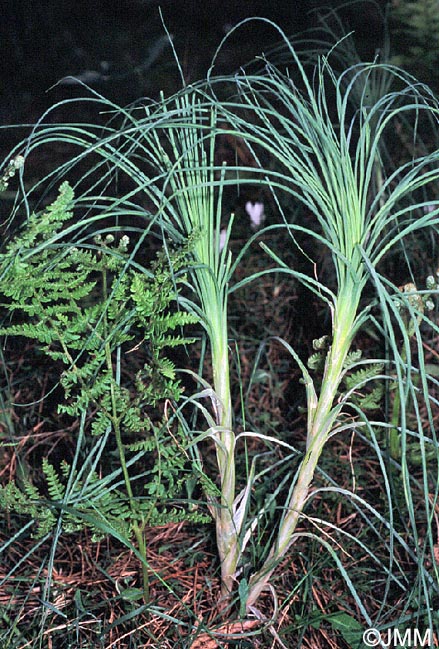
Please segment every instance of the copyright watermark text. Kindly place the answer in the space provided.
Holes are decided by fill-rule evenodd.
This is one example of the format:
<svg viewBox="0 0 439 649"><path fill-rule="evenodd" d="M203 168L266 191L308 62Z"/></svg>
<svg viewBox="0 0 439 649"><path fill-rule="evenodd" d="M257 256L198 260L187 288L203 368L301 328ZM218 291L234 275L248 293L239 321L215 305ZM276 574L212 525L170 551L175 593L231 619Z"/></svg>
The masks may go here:
<svg viewBox="0 0 439 649"><path fill-rule="evenodd" d="M368 647L402 647L407 648L414 647L418 648L431 646L432 638L432 630L421 631L417 628L401 631L398 629L389 629L385 631L381 631L375 628L370 628L363 632L363 642Z"/></svg>

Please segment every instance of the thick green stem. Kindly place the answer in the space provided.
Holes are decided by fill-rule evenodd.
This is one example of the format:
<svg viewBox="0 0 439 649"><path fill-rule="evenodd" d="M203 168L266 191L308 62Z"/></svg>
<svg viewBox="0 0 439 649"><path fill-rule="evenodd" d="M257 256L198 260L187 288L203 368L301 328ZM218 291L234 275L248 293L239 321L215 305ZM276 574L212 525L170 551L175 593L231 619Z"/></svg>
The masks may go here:
<svg viewBox="0 0 439 649"><path fill-rule="evenodd" d="M353 334L353 327L356 311L356 305L351 294L350 300L339 299L336 311L332 345L326 360L322 386L318 402L308 435L308 441L305 455L298 472L296 483L294 487L283 518L280 524L277 540L261 569L251 577L249 585L249 592L247 600L247 608L253 606L261 593L266 587L278 563L286 553L294 541L294 533L306 502L320 455L331 431L338 412L333 406L341 378L346 357L351 345Z"/></svg>
<svg viewBox="0 0 439 649"><path fill-rule="evenodd" d="M233 518L233 508L235 497L235 442L233 428L230 388L230 376L228 350L227 319L223 312L221 327L215 332L212 342L212 356L214 387L219 402L218 407L218 422L221 429L219 433L219 443L216 447L218 465L221 482L221 493L220 506L216 516L217 545L221 564L221 594L224 606L233 591L235 580L234 576L239 558L238 535Z"/></svg>

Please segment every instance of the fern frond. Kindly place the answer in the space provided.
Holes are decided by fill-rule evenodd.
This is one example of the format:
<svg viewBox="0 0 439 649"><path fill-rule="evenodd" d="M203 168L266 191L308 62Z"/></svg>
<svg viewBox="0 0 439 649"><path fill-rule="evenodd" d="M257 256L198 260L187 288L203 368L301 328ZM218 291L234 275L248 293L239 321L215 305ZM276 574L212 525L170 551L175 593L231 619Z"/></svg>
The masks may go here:
<svg viewBox="0 0 439 649"><path fill-rule="evenodd" d="M370 392L366 394L361 396L358 400L358 404L362 410L376 410L380 408L382 404L382 400L384 395L384 385L381 383L376 384Z"/></svg>
<svg viewBox="0 0 439 649"><path fill-rule="evenodd" d="M134 526L188 518L189 512L169 507L170 499L181 497L187 473L186 456L168 433L165 424L154 425L149 413L167 399L179 400L182 389L176 377L175 365L164 353L164 349L190 344L194 339L184 335L184 328L199 321L194 315L173 308L184 276L177 273L188 264L190 245L158 254L149 272L140 272L130 265L125 245L115 245L113 235L96 235L93 247L78 248L64 241L63 230L72 218L73 190L64 182L55 201L40 215L32 215L24 227L0 254L0 273L4 279L0 286L1 305L10 314L11 322L0 329L2 335L26 337L38 343L46 356L65 365L59 380L64 392L64 400L58 404L58 411L74 418L87 414L85 434L98 435L113 431L122 468L126 452L147 453L149 470L142 472L143 483L140 496L124 475L126 494L107 480L105 462L100 473L93 471L82 481L66 461L57 469L45 458L42 463L46 500L31 483L25 483L21 490L14 484L0 491L0 507L35 519L39 535L51 529L60 514L64 532L73 532L88 527L97 540L113 529L128 539ZM136 377L134 387L125 388L114 366L121 361L120 348L138 335L139 329L148 351L148 362ZM67 499L66 484L70 485Z"/></svg>
<svg viewBox="0 0 439 649"><path fill-rule="evenodd" d="M47 458L43 458L42 465L42 469L46 479L48 491L50 496L53 501L62 501L64 497L65 491L65 487L62 483L55 469L52 464L50 464Z"/></svg>
<svg viewBox="0 0 439 649"><path fill-rule="evenodd" d="M314 353L308 358L307 363L309 369L314 370L319 370L323 368L325 363L326 353L324 353L319 351Z"/></svg>
<svg viewBox="0 0 439 649"><path fill-rule="evenodd" d="M347 390L352 390L357 388L374 379L383 372L384 364L382 363L372 363L362 367L358 370L349 375L345 375L344 382Z"/></svg>
<svg viewBox="0 0 439 649"><path fill-rule="evenodd" d="M346 357L343 366L344 370L345 369L356 364L357 362L361 360L362 356L362 351L360 350L356 350L348 353Z"/></svg>

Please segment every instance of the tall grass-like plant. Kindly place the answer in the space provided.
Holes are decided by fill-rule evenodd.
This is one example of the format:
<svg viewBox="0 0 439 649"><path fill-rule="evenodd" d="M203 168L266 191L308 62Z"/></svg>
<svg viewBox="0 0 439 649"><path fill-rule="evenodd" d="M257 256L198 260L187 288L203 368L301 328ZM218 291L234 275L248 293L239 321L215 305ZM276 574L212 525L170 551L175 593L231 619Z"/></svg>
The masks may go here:
<svg viewBox="0 0 439 649"><path fill-rule="evenodd" d="M340 394L343 378L355 365L352 347L356 334L372 319L372 307L379 302L382 321L379 332L387 338L392 357L388 371L395 372L403 405L409 393L416 403L423 398L428 411L431 403L423 364L422 337L417 323L428 321L424 313L409 306L407 299L402 298L417 332L417 353L421 369L413 369L409 337L394 305L400 291L380 274L380 263L392 250L403 256L403 241L423 228L436 228L438 221L438 208L430 203L438 178L437 166L439 155L435 148L428 154L416 155L417 125L426 117L437 130L438 107L432 93L400 70L387 65L359 64L336 76L325 57L320 58L312 77L308 76L292 47L288 45L291 59L288 71L283 71L267 62L263 74L236 76L237 102L221 106L224 118L232 127L232 132L245 140L256 158L275 160L275 171L266 171L265 181L279 197L284 191L301 202L312 220L310 225L285 223L294 246L294 231L310 237L319 247L326 247L334 265L335 283L332 287L319 281L317 267L314 276L307 276L287 267L275 252L265 248L267 253L327 304L331 317L330 341L325 356L321 384L319 389L295 350L290 350L302 370L307 396L307 444L303 459L290 487L276 538L263 564L250 578L246 607L251 608L268 584L276 567L297 538L297 526L305 506L312 493L311 486L320 456L328 439L347 426L346 406L352 406L352 390ZM382 144L402 120L405 125L412 116L413 154L393 169L385 169ZM377 75L385 75L388 79L381 96L371 96L368 83ZM402 404L399 433L407 440L407 416ZM410 493L410 479L403 453L401 470L406 491ZM351 425L354 430L370 426L361 412ZM364 297L367 284L373 284L377 301ZM425 433L419 429L418 435L422 454L426 443ZM435 432L432 425L428 444L437 449ZM423 376L421 390L415 387L414 374ZM426 502L426 518L430 519L433 511L431 502ZM408 502L412 526L416 529L410 497ZM399 91L387 90L392 76ZM428 470L424 461L424 476L427 481ZM424 197L429 190L430 204ZM435 542L429 537L431 551Z"/></svg>
<svg viewBox="0 0 439 649"><path fill-rule="evenodd" d="M203 105L197 94L188 93L176 98L175 105L164 105L164 111L170 111L172 119L166 120L144 135L146 145L153 153L153 166L164 177L163 194L157 196L155 187L145 189L155 202L160 221L167 232L193 238L193 254L195 267L192 273L191 287L194 294L194 301L186 302L186 306L200 317L210 342L213 383L212 387L206 385L200 396L210 397L214 417L206 413L209 425L208 434L215 444L220 482L220 494L218 499L210 493L210 509L215 519L222 580L222 595L226 600L233 590L235 573L239 556L235 502L235 470L233 420L230 385L227 307L228 283L230 278L231 256L227 246L232 223L230 218L223 241L221 238L222 198L225 170L215 165L216 107Z"/></svg>
<svg viewBox="0 0 439 649"><path fill-rule="evenodd" d="M216 124L216 107L196 92L183 92L167 101L117 112L122 118L122 124L109 123L98 136L96 127L60 126L38 128L29 142L28 155L54 140L76 145L80 152L54 174L70 173L87 157L96 156L92 170L100 180L78 196L77 205L93 209L92 221L95 228L100 219L129 218L138 234L138 241L134 252L141 250L152 231L164 237L165 245L172 241L181 243L189 238L192 260L189 281L191 292L180 304L199 318L206 331L211 348L212 386L200 377L195 377L203 389L191 400L196 399L208 422L208 430L202 433L200 439L211 438L215 445L220 481L219 493L209 489L209 508L216 522L218 545L222 574L222 593L225 601L232 594L239 555L236 516L234 442L230 381L227 312L227 300L231 263L228 241L233 219L229 219L227 228L221 232L223 187L226 183L224 166L215 164L215 135L219 128ZM111 197L106 189L116 176L129 179L134 189L120 199ZM210 400L211 408L201 405L204 398ZM107 108L117 108L98 97ZM133 198L140 192L141 203ZM87 183L86 173L80 183ZM174 271L171 257L169 270Z"/></svg>
<svg viewBox="0 0 439 649"><path fill-rule="evenodd" d="M80 152L56 172L69 175L89 156L94 166L78 181L78 205L94 211L94 222L116 216L136 223L138 239L135 252L141 251L150 235L160 233L166 241L191 239L193 264L180 305L199 316L211 345L212 385L205 377L195 376L201 388L185 404L193 403L204 415L208 429L190 432L189 448L195 449L193 461L202 472L202 442L214 441L218 472L218 491L206 480L209 508L215 520L221 571L223 605L231 602L237 589L243 613L253 611L262 591L269 589L274 570L299 537L298 525L314 492L312 486L324 445L336 433L350 430L367 436L380 461L388 497L387 475L376 432L395 425L368 420L355 395L372 381L394 382L400 394L399 431L403 456L399 465L411 529L418 536L410 490L415 486L408 469L405 451L408 436L418 440L422 456L427 445L437 450L431 409L438 404L428 393L433 380L424 371L421 324L429 324L437 333L437 326L384 276L382 262L389 253L404 255L403 240L426 228L437 228L439 210L427 193L439 178L437 150L416 154L416 128L426 115L435 127L439 110L433 95L395 67L359 63L338 76L322 56L309 76L293 48L287 44L291 61L286 72L265 61L264 71L256 75L241 73L225 79L210 79L210 86L189 87L169 100L123 110L97 97L107 109L115 109L117 117L102 129L80 125L38 127L29 143L27 155L54 140L76 145ZM227 306L233 269L228 246L233 221L228 222L225 240L221 238L222 194L226 185L242 181L263 183L271 192L284 218L285 240L295 246L298 233L326 251L333 264L333 277L325 284L316 265L311 275L289 267L282 259L282 252L263 247L277 264L276 270L291 274L327 305L332 326L327 344L317 342L323 368L317 380L289 341L283 341L302 371L307 401L306 446L300 465L290 481L277 529L259 565L238 583L244 553L265 511L251 512L255 472L252 466L240 492L236 486L236 444L250 436L263 442L286 444L253 430L234 435L230 387ZM232 178L215 159L215 140L221 131L242 139L260 166L238 169L243 174ZM389 170L381 145L402 120L405 124L413 116L413 151ZM354 346L355 337L364 326L374 326L391 351L383 369L368 359L362 361ZM409 395L413 404L424 403L428 411L429 432L410 429L405 406ZM438 494L428 495L432 472L437 479L437 463L432 470L422 460L425 519L431 521ZM355 494L348 494L360 509L365 508L371 529L373 516L402 544L401 536L392 530L392 510L386 522L378 511ZM284 195L302 204L309 221L292 224L282 207ZM369 94L370 82L379 71L395 80L397 91L384 84L382 94ZM132 185L122 197L110 197L108 189L116 178L127 178ZM412 344L401 309L406 309L412 320L418 367L413 359ZM421 591L438 590L420 560ZM232 87L234 100L219 100L219 93ZM369 619L358 595L352 590L363 616ZM434 540L430 530L427 543L433 555ZM280 489L275 488L271 501L279 500ZM339 561L348 585L353 588Z"/></svg>

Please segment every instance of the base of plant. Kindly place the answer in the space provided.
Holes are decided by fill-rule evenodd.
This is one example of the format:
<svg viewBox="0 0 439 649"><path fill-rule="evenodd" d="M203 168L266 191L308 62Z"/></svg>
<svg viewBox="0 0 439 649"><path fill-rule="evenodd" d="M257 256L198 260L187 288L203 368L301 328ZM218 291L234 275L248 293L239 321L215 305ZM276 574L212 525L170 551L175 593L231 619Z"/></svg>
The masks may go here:
<svg viewBox="0 0 439 649"><path fill-rule="evenodd" d="M191 645L189 649L216 649L222 647L224 642L231 642L235 643L241 639L249 639L249 632L254 631L262 626L262 620L254 619L244 619L234 622L230 622L217 627L212 628L209 632L204 632L197 636L197 637Z"/></svg>

